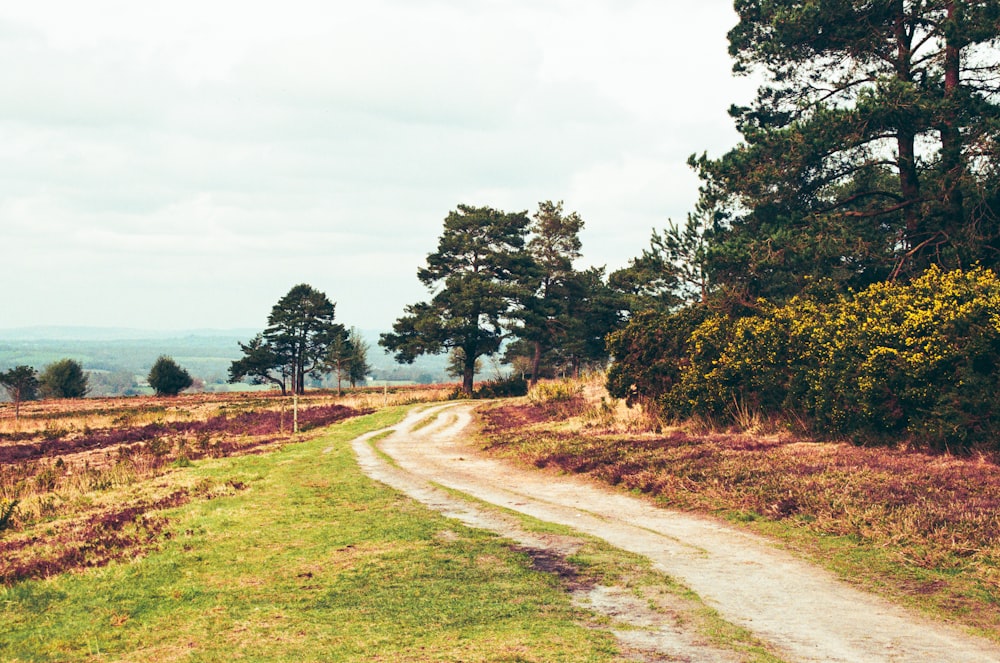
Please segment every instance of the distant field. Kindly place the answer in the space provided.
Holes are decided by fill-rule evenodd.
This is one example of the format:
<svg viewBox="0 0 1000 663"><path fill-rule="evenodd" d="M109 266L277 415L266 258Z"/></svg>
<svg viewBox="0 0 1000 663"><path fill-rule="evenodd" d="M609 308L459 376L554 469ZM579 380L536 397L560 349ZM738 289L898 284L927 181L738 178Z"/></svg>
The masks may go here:
<svg viewBox="0 0 1000 663"><path fill-rule="evenodd" d="M196 378L204 382L208 391L254 391L260 388L246 384L228 385L227 380L230 363L241 356L238 343L247 341L257 332L237 333L177 332L175 336L132 330L105 330L106 338L95 338L102 330L52 328L38 331L38 337L31 337L32 330L0 330L0 371L19 365L28 365L40 370L46 365L64 358L71 358L80 362L85 370L100 374L126 375L140 383L159 355L169 355ZM445 371L447 356L422 357L412 365L399 365L377 345L378 331L362 332L369 345L369 362L373 368L372 376L380 386L384 382L394 385L439 383L450 380ZM146 390L134 387L126 389L114 381L94 391L99 395L147 394ZM127 334L144 335L138 338L128 338ZM0 389L0 401L6 396Z"/></svg>

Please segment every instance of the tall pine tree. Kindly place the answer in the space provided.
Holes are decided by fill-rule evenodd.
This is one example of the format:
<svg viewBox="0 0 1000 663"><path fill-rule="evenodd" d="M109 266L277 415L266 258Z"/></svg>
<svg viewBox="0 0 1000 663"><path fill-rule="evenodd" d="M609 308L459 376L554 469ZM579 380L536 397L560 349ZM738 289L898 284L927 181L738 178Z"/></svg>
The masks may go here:
<svg viewBox="0 0 1000 663"><path fill-rule="evenodd" d="M915 274L933 262L956 267L976 261L990 265L1000 262L1000 213L996 157L1000 132L1000 80L997 76L1000 2L943 0L828 0L806 3L789 0L736 0L739 22L728 35L737 73L758 72L767 78L752 105L731 110L744 139L741 145L719 159L691 159L704 180L702 206L713 211L716 234L708 263L716 278L747 304L759 295L780 299L800 291L811 279L828 278L849 287Z"/></svg>
<svg viewBox="0 0 1000 663"><path fill-rule="evenodd" d="M395 353L397 361L411 363L421 354L437 354L460 348L463 359L463 391L469 396L473 393L475 366L479 357L493 355L499 349L520 291L519 285L529 264L524 248L529 219L526 212L507 213L487 207L460 206L446 217L437 250L426 257L426 266L418 270L418 279L434 294L429 301L408 305L403 316L393 325L393 332L381 335L380 345Z"/></svg>

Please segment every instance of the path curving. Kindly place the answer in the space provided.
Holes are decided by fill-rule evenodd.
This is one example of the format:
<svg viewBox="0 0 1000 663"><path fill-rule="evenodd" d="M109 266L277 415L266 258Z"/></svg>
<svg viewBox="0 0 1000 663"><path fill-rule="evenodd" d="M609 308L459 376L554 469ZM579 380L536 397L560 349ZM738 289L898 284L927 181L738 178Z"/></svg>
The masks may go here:
<svg viewBox="0 0 1000 663"><path fill-rule="evenodd" d="M411 414L377 445L394 463L381 459L369 443L373 433L354 440L354 448L364 472L451 517L473 526L512 534L501 515L448 495L434 483L499 506L601 538L615 547L645 556L659 569L688 586L731 623L744 626L788 661L869 663L923 661L943 663L1000 663L1000 645L928 619L849 586L828 573L773 547L761 538L710 519L660 508L645 500L569 476L558 477L485 456L468 442L465 432L473 420L473 404L463 403L431 407ZM686 660L724 660L722 653L704 651L705 657L690 658L692 641L687 640ZM523 531L522 545L560 545Z"/></svg>

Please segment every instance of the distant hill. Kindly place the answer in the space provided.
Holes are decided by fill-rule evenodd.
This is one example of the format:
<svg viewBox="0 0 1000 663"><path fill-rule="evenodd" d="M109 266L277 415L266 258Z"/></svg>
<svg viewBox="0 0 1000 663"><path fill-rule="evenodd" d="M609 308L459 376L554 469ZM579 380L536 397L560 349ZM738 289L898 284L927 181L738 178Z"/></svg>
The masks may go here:
<svg viewBox="0 0 1000 663"><path fill-rule="evenodd" d="M0 340L21 341L79 341L158 340L189 337L210 338L228 338L249 339L259 330L243 329L230 329L156 330L133 328L114 328L79 326L33 326L14 328L0 328Z"/></svg>

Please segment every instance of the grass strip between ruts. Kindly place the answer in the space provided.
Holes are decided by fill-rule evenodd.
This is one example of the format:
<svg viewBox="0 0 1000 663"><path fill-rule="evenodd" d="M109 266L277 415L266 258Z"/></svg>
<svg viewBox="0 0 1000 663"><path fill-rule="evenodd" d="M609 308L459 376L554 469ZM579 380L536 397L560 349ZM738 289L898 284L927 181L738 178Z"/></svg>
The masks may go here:
<svg viewBox="0 0 1000 663"><path fill-rule="evenodd" d="M407 409L393 408L334 426L325 434L266 455L204 460L156 480L239 487L168 511L170 536L146 556L127 563L0 588L0 661L235 660L358 661L613 661L616 647L610 634L581 626L578 613L554 579L529 567L524 558L495 536L450 521L362 475L348 444L357 435L398 423Z"/></svg>

